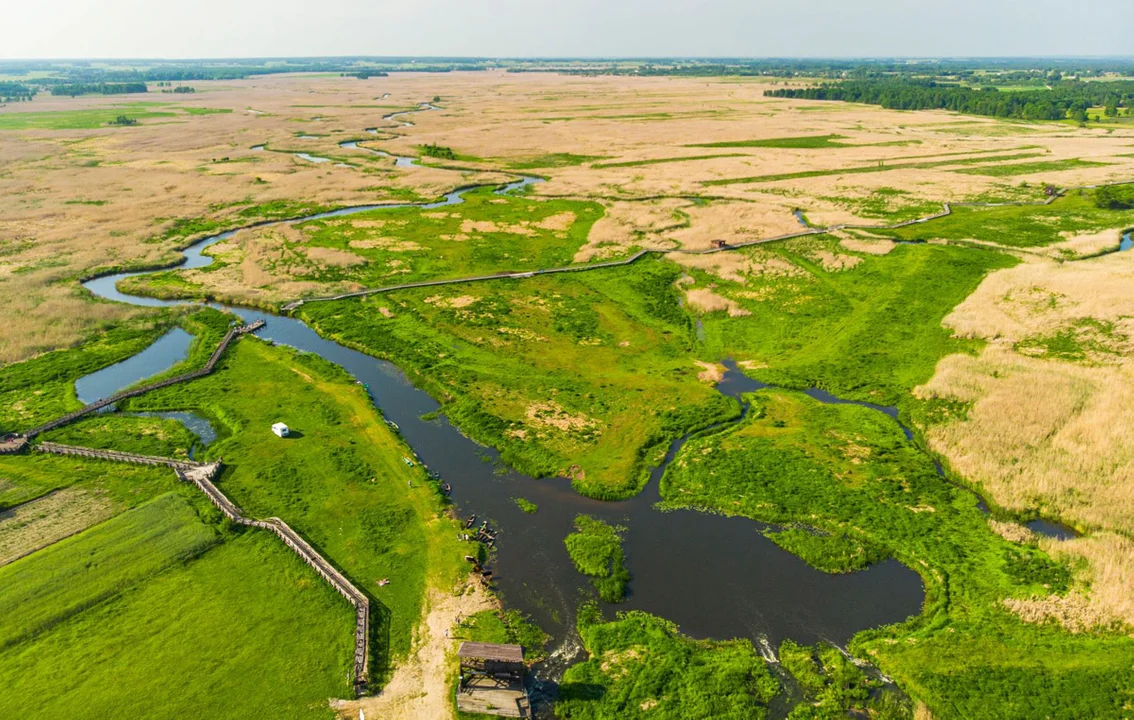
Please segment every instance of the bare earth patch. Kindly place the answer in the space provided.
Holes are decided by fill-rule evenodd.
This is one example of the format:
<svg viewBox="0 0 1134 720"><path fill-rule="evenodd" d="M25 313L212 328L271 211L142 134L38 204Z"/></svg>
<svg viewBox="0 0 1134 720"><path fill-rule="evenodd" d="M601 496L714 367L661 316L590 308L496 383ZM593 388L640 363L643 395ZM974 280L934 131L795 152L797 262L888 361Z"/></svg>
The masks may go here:
<svg viewBox="0 0 1134 720"><path fill-rule="evenodd" d="M428 595L424 620L416 633L413 650L408 659L397 668L391 680L377 696L350 701L334 700L331 705L343 720L358 720L360 709L369 720L404 718L418 720L448 720L456 715L450 684L456 673L455 653L457 642L449 637L461 618L499 606L480 582L471 582L457 594L446 594L434 591Z"/></svg>
<svg viewBox="0 0 1134 720"><path fill-rule="evenodd" d="M725 370L724 366L718 363L712 363L701 361L694 361L703 370L697 375L700 381L715 385L720 382L723 378Z"/></svg>

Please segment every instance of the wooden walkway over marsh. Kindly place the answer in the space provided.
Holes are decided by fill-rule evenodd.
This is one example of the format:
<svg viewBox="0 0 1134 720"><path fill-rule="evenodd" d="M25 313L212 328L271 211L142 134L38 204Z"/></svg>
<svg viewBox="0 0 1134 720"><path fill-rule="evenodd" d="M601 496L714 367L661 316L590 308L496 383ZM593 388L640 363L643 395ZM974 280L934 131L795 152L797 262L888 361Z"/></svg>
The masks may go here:
<svg viewBox="0 0 1134 720"><path fill-rule="evenodd" d="M173 458L138 454L107 449L88 448L51 442L30 443L36 436L106 407L120 400L210 374L232 341L265 325L262 319L246 325L230 328L207 362L201 369L118 393L62 416L24 433L0 437L0 454L21 452L29 447L37 452L143 465L171 467L179 479L195 486L230 520L241 525L268 530L273 533L348 601L355 608L354 656L352 680L356 694L366 691L369 669L370 606L368 597L353 584L297 532L281 519L274 517L263 520L249 519L213 483L222 466L220 462L205 464Z"/></svg>

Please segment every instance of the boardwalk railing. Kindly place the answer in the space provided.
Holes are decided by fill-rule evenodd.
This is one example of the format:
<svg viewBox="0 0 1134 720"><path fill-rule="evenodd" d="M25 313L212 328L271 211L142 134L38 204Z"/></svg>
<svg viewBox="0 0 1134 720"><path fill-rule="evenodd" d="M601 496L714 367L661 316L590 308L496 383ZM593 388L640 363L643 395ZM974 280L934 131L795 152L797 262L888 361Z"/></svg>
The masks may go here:
<svg viewBox="0 0 1134 720"><path fill-rule="evenodd" d="M52 454L78 456L112 461L155 466L167 466L179 471L185 471L199 467L197 463L165 457L143 455L112 450L95 449L48 442L43 442L37 445L33 446L35 450Z"/></svg>
<svg viewBox="0 0 1134 720"><path fill-rule="evenodd" d="M353 677L355 691L360 694L366 689L369 667L369 634L370 610L368 598L284 521L275 517L264 520L256 520L244 517L238 507L229 500L215 485L212 481L220 469L220 462L208 465L195 465L189 468L174 468L180 480L195 484L229 520L242 525L269 530L275 534L305 562L348 601L356 609L356 620Z"/></svg>
<svg viewBox="0 0 1134 720"><path fill-rule="evenodd" d="M236 328L230 328L204 367L198 370L117 393L107 398L101 399L84 407L55 419L45 424L22 433L23 437L31 439L45 432L70 423L79 418L99 410L121 400L143 394L150 391L205 376L211 373L233 339L247 333L256 331L265 324L263 320L258 320L250 324Z"/></svg>

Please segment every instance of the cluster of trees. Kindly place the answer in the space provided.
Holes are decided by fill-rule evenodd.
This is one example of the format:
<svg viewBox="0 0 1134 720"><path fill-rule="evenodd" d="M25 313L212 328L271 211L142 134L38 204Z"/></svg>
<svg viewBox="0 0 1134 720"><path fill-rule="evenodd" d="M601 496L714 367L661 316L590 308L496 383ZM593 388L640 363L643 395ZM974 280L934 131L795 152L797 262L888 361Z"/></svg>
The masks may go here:
<svg viewBox="0 0 1134 720"><path fill-rule="evenodd" d="M36 93L36 89L22 84L11 82L0 82L0 97L5 102L9 102L30 101Z"/></svg>
<svg viewBox="0 0 1134 720"><path fill-rule="evenodd" d="M369 70L361 70L356 72L346 72L340 73L340 76L345 77L355 77L362 80L368 79L371 77L388 77L388 73L383 71Z"/></svg>
<svg viewBox="0 0 1134 720"><path fill-rule="evenodd" d="M945 109L964 113L996 117L1035 120L1058 120L1070 117L1081 122L1086 122L1088 108L1105 104L1107 116L1117 115L1119 106L1129 109L1134 103L1134 81L1096 82L1061 81L1051 85L1049 89L1002 92L992 87L978 89L929 81L897 80L853 80L840 83L825 83L816 87L767 90L766 96L867 103L893 109Z"/></svg>
<svg viewBox="0 0 1134 720"><path fill-rule="evenodd" d="M147 86L145 82L129 82L127 83L72 83L52 85L51 90L52 95L64 95L73 97L86 94L104 94L102 95L137 93L147 93Z"/></svg>
<svg viewBox="0 0 1134 720"><path fill-rule="evenodd" d="M457 159L456 153L449 147L432 144L422 145L422 154L426 156L449 160L453 160Z"/></svg>
<svg viewBox="0 0 1134 720"><path fill-rule="evenodd" d="M118 126L133 126L138 124L138 121L125 115L118 115L115 119L110 121L108 124Z"/></svg>
<svg viewBox="0 0 1134 720"><path fill-rule="evenodd" d="M937 60L929 61L892 60L776 59L684 59L643 59L601 60L517 61L509 72L557 72L580 75L723 76L801 77L831 79L930 79L982 85L1030 85L1042 87L1067 77L1084 78L1115 74L1129 76L1134 74L1134 62L1120 59L1110 60L1045 59L1039 67L1035 61L1024 59Z"/></svg>
<svg viewBox="0 0 1134 720"><path fill-rule="evenodd" d="M1095 192L1094 199L1095 205L1101 209L1118 210L1134 209L1134 185L1123 185L1119 186L1102 186Z"/></svg>

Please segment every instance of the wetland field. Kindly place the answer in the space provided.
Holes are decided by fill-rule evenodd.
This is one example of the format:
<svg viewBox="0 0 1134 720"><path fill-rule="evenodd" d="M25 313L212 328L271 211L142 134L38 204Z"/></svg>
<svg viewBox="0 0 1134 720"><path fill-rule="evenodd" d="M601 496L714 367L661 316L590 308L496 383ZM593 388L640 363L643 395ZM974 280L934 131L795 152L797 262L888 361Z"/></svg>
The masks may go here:
<svg viewBox="0 0 1134 720"><path fill-rule="evenodd" d="M1134 712L1134 406L1134 129L1121 113L1081 122L1000 117L766 94L820 82L800 76L544 71L513 68L360 76L297 72L197 80L181 95L39 95L0 107L0 299L7 310L0 355L0 717L78 717L465 718L454 706L459 641L522 644L534 716L584 720L636 718L1125 718ZM249 519L285 523L368 603L365 683L356 676L356 604L264 528L235 521L183 474L216 464L212 485ZM27 432L126 389L186 376L38 432ZM115 462L106 450L148 457L161 465Z"/></svg>

